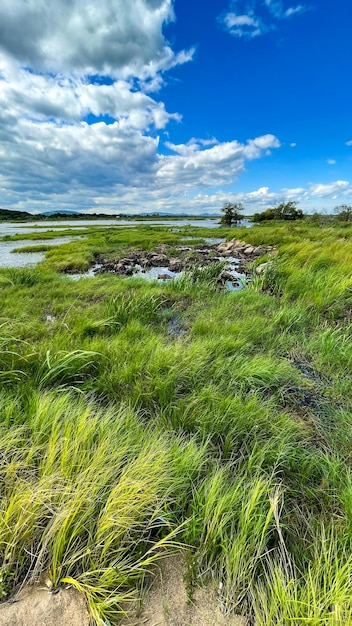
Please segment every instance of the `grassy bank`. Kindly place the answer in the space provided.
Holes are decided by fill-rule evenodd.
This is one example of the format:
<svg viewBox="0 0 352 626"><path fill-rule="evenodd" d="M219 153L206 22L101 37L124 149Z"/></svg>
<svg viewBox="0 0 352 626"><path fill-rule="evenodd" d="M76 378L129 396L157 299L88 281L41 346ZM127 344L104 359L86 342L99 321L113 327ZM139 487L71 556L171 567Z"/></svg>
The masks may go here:
<svg viewBox="0 0 352 626"><path fill-rule="evenodd" d="M88 230L87 238L47 251L45 263L33 270L3 270L0 274L0 444L1 500L0 515L0 593L4 597L24 581L33 581L42 575L54 587L69 582L86 594L93 615L99 625L116 623L133 598L138 597L155 558L180 542L192 546L195 561L194 574L212 575L220 583L227 608L244 614L257 626L281 625L340 626L351 624L352 606L352 405L351 382L352 227L275 224L234 231L237 237L251 243L277 246L278 254L260 275L254 273L250 286L240 292L222 293L210 275L195 273L164 284L105 275L75 281L57 272L86 270L99 254L120 257L129 246L149 249L160 243L175 244L193 237L233 236L234 230L148 227Z"/></svg>

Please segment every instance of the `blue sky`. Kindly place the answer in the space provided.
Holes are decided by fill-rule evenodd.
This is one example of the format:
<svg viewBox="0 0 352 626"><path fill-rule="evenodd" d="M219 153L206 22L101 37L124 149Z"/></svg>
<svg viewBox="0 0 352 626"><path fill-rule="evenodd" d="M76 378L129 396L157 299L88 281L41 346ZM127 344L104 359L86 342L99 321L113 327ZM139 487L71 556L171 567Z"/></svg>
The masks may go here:
<svg viewBox="0 0 352 626"><path fill-rule="evenodd" d="M94 212L117 212L162 211L193 214L218 212L225 201L242 201L248 214L267 208L283 198L298 201L305 211L331 211L335 205L352 202L352 107L350 26L352 21L352 5L346 0L303 2L291 0L226 0L215 2L188 0L65 0L13 0L0 6L0 207L34 211L71 209Z"/></svg>

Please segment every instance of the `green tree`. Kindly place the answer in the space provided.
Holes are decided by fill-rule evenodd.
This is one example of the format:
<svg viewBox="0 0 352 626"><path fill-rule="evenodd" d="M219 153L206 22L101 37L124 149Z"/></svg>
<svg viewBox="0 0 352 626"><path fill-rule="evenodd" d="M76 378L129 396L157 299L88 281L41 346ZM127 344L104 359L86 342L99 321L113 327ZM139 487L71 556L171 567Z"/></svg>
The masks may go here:
<svg viewBox="0 0 352 626"><path fill-rule="evenodd" d="M297 201L281 201L279 204L272 208L270 208L265 211L261 213L257 213L253 215L252 221L259 222L269 220L275 220L279 221L286 220L293 220L302 219L304 215L302 210L297 208Z"/></svg>
<svg viewBox="0 0 352 626"><path fill-rule="evenodd" d="M294 201L281 201L277 206L273 208L273 210L275 215L274 219L281 220L295 220L303 218L303 211L297 208L298 202Z"/></svg>
<svg viewBox="0 0 352 626"><path fill-rule="evenodd" d="M334 213L338 214L337 215L337 219L343 221L352 221L352 206L344 204L337 206L334 209Z"/></svg>
<svg viewBox="0 0 352 626"><path fill-rule="evenodd" d="M244 207L242 203L236 203L226 202L221 210L223 214L221 218L221 224L225 224L230 226L234 223L240 222L243 218L242 214Z"/></svg>

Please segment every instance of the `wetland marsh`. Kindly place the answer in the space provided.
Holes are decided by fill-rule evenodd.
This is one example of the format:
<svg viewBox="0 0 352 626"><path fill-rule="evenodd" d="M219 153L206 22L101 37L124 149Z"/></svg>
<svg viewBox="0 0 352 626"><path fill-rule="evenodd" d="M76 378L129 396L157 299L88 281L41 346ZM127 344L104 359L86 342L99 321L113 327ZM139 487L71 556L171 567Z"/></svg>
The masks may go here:
<svg viewBox="0 0 352 626"><path fill-rule="evenodd" d="M73 240L57 246L58 229L8 234L8 242L26 241L33 253L40 237L43 259L36 267L0 268L0 473L0 597L7 599L23 584L46 579L53 590L69 584L83 594L98 626L118 624L144 595L155 561L188 545L190 557L189 589L214 582L225 613L243 615L249 626L343 626L352 624L352 376L352 226L337 224L322 227L304 222L263 224L249 229L165 224L76 228ZM208 246L207 237L228 241L235 236L261 251L246 263L248 283L244 289L228 293L218 281L222 263L186 268L179 279L148 281L141 277L104 273L73 281L67 275L87 272L99 261L118 263L140 252L153 253L163 245L166 251ZM73 236L69 226L59 236Z"/></svg>

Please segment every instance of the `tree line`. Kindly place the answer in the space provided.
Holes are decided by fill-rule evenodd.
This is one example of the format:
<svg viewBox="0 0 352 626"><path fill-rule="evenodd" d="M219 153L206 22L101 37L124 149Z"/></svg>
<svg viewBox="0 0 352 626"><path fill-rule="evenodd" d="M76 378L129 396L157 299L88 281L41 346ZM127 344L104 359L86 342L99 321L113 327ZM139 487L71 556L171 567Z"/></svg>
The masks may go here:
<svg viewBox="0 0 352 626"><path fill-rule="evenodd" d="M308 218L312 221L319 221L319 218L329 220L333 216L326 216L317 212L310 215L304 214L303 210L298 207L298 201L280 201L277 205L260 213L255 213L250 219L254 222L260 222L273 220L278 221L293 221ZM243 204L239 202L232 203L227 201L222 208L221 224L228 225L238 224L243 218L243 212L245 208ZM334 211L337 221L352 222L352 206L343 204L335 207Z"/></svg>

